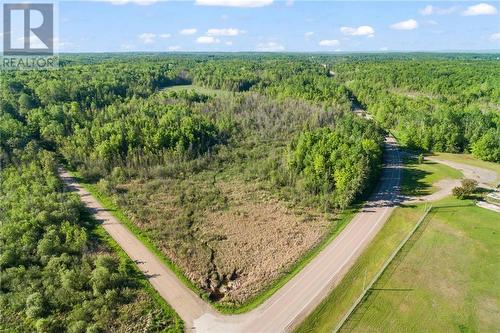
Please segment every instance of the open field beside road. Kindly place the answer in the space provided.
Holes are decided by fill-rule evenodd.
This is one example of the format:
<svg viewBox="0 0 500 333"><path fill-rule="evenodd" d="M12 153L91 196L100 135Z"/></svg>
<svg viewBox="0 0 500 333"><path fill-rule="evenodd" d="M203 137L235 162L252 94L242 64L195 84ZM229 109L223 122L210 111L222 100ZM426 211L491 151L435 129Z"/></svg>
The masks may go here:
<svg viewBox="0 0 500 333"><path fill-rule="evenodd" d="M215 303L212 304L220 311L224 313L242 313L252 309L260 304L288 281L315 257L348 223L356 212L356 208L347 210L330 223L325 236L315 246L311 248L281 274L276 278L264 289L254 297L247 302L237 307L228 307ZM100 191L97 185L86 182L81 178L75 177L85 189L91 193L94 197L126 226L130 230L166 265L176 274L176 276L195 292L203 296L204 292L198 288L190 281L185 277L180 268L167 257L164 254L155 244L155 238L150 236L150 233L143 231L134 224L131 219L126 216L123 211L115 202L113 198ZM141 196L145 195L140 193L134 194ZM274 234L268 234L270 238ZM211 300L206 296L207 301Z"/></svg>
<svg viewBox="0 0 500 333"><path fill-rule="evenodd" d="M418 196L429 195L439 190L441 188L437 185L445 179L455 180L463 177L461 172L448 166L432 161L425 160L421 163L418 163L417 157L407 154L404 158L403 178L402 179L401 193L406 196Z"/></svg>
<svg viewBox="0 0 500 333"><path fill-rule="evenodd" d="M404 256L398 260L398 264L382 276L376 291L373 291L359 310L362 314L352 315L357 322L354 326L353 332L495 332L500 326L498 311L500 304L500 262L497 257L500 246L500 214L476 206L469 200L464 201L448 198L435 204L422 234Z"/></svg>
<svg viewBox="0 0 500 333"><path fill-rule="evenodd" d="M500 164L498 163L483 161L478 159L474 157L470 154L464 154L442 153L435 153L431 156L437 157L436 158L450 161L460 163L467 164L473 166L478 167L489 170L494 171L498 174L500 174Z"/></svg>
<svg viewBox="0 0 500 333"><path fill-rule="evenodd" d="M425 231L423 248L410 256L413 261L400 274L400 278L383 287L386 291L373 292L351 316L347 327L359 332L412 331L461 331L461 327L469 329L464 331L489 331L480 328L492 328L491 323L484 320L495 316L490 311L499 308L500 288L491 286L498 277L490 277L486 272L498 275L500 268L494 257L494 249L498 247L498 234L500 222L500 214L475 206L471 200L461 201L449 197L432 204L443 207L429 215L422 228L428 221L437 225ZM413 202L397 208L387 223L342 281L301 325L297 328L295 332L331 332L364 289L364 285L372 279L395 248L423 214L425 203ZM419 162L407 154L404 159L402 192L406 197L429 198L439 190L437 185L446 181L457 182L463 175L460 171L434 161ZM442 305L442 320L447 322L439 327L429 326L420 330L420 312L429 319L425 320L431 323L435 307L434 298ZM391 279L392 265L379 281L385 283ZM479 164L484 167L484 163L469 156L462 159L473 161L468 164ZM414 278L420 289L413 290L407 286ZM457 319L466 315L470 318L460 324ZM493 287L492 299L488 295L486 287ZM486 268L478 267L484 263L481 256L486 256ZM397 255L395 262L401 262L401 256ZM456 160L463 162L459 157L455 156ZM398 309L400 303L405 305ZM446 287L450 294L446 295Z"/></svg>
<svg viewBox="0 0 500 333"><path fill-rule="evenodd" d="M361 293L365 286L375 275L379 271L383 264L401 241L414 226L424 211L424 205L418 205L409 207L400 207L395 210L390 218L372 242L342 280L340 284L336 287L306 319L295 331L303 333L316 332L331 332Z"/></svg>

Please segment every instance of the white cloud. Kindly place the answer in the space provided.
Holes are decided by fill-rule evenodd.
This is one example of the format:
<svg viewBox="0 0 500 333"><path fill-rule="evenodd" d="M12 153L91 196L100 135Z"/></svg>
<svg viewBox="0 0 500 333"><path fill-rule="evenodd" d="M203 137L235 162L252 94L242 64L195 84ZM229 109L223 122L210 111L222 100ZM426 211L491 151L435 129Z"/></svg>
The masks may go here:
<svg viewBox="0 0 500 333"><path fill-rule="evenodd" d="M434 6L430 5L428 5L419 11L421 12L420 13L425 16L430 15L432 15L434 11Z"/></svg>
<svg viewBox="0 0 500 333"><path fill-rule="evenodd" d="M207 35L210 36L237 36L241 34L244 34L245 32L246 31L234 28L228 28L220 29L212 28L207 31Z"/></svg>
<svg viewBox="0 0 500 333"><path fill-rule="evenodd" d="M29 40L30 49L31 48L44 49L48 49L48 45L47 45L43 42L36 36L33 35L28 38ZM19 45L23 46L25 41L24 37L20 37L16 39L18 41L17 45ZM58 42L57 41L55 38L53 41L54 44Z"/></svg>
<svg viewBox="0 0 500 333"><path fill-rule="evenodd" d="M498 11L497 11L496 7L493 6L485 3L481 3L476 5L470 6L462 13L464 16L468 16L489 15L493 15L497 14Z"/></svg>
<svg viewBox="0 0 500 333"><path fill-rule="evenodd" d="M285 49L284 46L278 43L274 42L268 42L266 43L259 43L257 46L257 51L266 52L277 52L282 51Z"/></svg>
<svg viewBox="0 0 500 333"><path fill-rule="evenodd" d="M267 6L272 4L274 0L196 0L195 3L196 5L207 6L216 6L237 7L244 7L251 8Z"/></svg>
<svg viewBox="0 0 500 333"><path fill-rule="evenodd" d="M201 36L197 38L196 42L200 44L215 44L220 42L220 40L212 36Z"/></svg>
<svg viewBox="0 0 500 333"><path fill-rule="evenodd" d="M344 35L357 36L366 36L373 37L375 33L375 30L370 26L369 26L363 25L365 26L353 27L341 27L340 30Z"/></svg>
<svg viewBox="0 0 500 333"><path fill-rule="evenodd" d="M417 21L413 19L409 19L409 20L402 21L391 25L390 27L391 29L400 30L413 30L417 28L418 28L418 23Z"/></svg>
<svg viewBox="0 0 500 333"><path fill-rule="evenodd" d="M314 32L307 32L303 34L305 35L304 36L307 38L312 37L314 34Z"/></svg>
<svg viewBox="0 0 500 333"><path fill-rule="evenodd" d="M159 0L95 0L93 1L105 2L109 2L114 5L124 5L130 3L145 6L153 4L157 2Z"/></svg>
<svg viewBox="0 0 500 333"><path fill-rule="evenodd" d="M197 29L195 28L185 28L187 29L183 29L179 31L181 33L179 34L186 35L191 35L196 33L197 31Z"/></svg>
<svg viewBox="0 0 500 333"><path fill-rule="evenodd" d="M319 43L320 46L324 46L329 47L336 46L340 45L340 42L337 40L321 40Z"/></svg>
<svg viewBox="0 0 500 333"><path fill-rule="evenodd" d="M382 47L378 50L383 51L388 51L389 50L388 47Z"/></svg>
<svg viewBox="0 0 500 333"><path fill-rule="evenodd" d="M451 14L457 10L459 8L456 6L454 6L446 8L440 8L432 5L428 5L426 6L420 10L421 15L425 16L432 15L444 15Z"/></svg>
<svg viewBox="0 0 500 333"><path fill-rule="evenodd" d="M138 36L141 41L145 44L150 44L155 42L156 34L152 33L143 33Z"/></svg>
<svg viewBox="0 0 500 333"><path fill-rule="evenodd" d="M171 34L167 33L163 33L165 34L160 34L159 37L165 39L170 38L171 36Z"/></svg>
<svg viewBox="0 0 500 333"><path fill-rule="evenodd" d="M492 36L491 34L489 39L493 41L500 41L500 32L496 33L493 33Z"/></svg>
<svg viewBox="0 0 500 333"><path fill-rule="evenodd" d="M73 48L77 46L76 44L71 42L65 41L63 41L56 37L57 38L53 38L53 41L54 47L61 49L64 49Z"/></svg>
<svg viewBox="0 0 500 333"><path fill-rule="evenodd" d="M289 7L294 5L294 0L286 0L285 4Z"/></svg>
<svg viewBox="0 0 500 333"><path fill-rule="evenodd" d="M230 46L234 44L233 43L232 41L226 41L225 44L226 45Z"/></svg>
<svg viewBox="0 0 500 333"><path fill-rule="evenodd" d="M168 47L168 50L171 51L177 51L181 50L181 46L177 45L172 46Z"/></svg>

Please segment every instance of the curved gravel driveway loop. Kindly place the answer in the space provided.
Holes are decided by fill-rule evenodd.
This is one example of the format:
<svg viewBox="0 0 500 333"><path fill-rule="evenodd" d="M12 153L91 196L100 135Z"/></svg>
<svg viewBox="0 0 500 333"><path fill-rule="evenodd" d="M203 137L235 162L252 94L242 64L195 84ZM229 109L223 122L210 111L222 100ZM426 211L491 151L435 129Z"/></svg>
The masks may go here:
<svg viewBox="0 0 500 333"><path fill-rule="evenodd" d="M186 331L191 332L216 333L273 333L290 331L310 313L342 278L388 219L395 207L402 200L399 194L401 174L401 157L396 142L392 137L388 137L385 142L384 165L378 186L362 208L338 236L305 267L293 278L260 306L248 313L237 315L224 315L220 314L188 288L136 238L133 234L105 209L62 168L59 172L61 178L68 187L79 195L82 201L94 214L97 220L101 221L104 228L130 257L147 277L152 285L175 310L185 322Z"/></svg>

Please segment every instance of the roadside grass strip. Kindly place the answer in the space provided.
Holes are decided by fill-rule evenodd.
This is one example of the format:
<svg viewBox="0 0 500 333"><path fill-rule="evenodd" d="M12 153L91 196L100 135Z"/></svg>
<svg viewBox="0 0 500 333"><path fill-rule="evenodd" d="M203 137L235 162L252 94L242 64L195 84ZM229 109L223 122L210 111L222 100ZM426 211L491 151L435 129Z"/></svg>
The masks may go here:
<svg viewBox="0 0 500 333"><path fill-rule="evenodd" d="M326 332L331 333L363 292L366 288L368 281L379 272L384 263L390 256L401 241L414 227L417 220L421 217L425 210L425 206L421 204L397 208L370 244L339 283L316 308L294 331L303 333L322 332Z"/></svg>
<svg viewBox="0 0 500 333"><path fill-rule="evenodd" d="M395 250L383 265L381 269L363 290L362 294L358 298L340 321L333 331L335 333L345 329L349 330L349 325L356 325L356 316L362 316L362 311L363 303L372 293L378 291L375 287L383 275L396 267L402 258L398 258L398 256L403 256L407 252L422 233L425 226L422 227L422 224L426 219L432 209L432 205L430 205L425 207L424 213L410 232L401 242Z"/></svg>

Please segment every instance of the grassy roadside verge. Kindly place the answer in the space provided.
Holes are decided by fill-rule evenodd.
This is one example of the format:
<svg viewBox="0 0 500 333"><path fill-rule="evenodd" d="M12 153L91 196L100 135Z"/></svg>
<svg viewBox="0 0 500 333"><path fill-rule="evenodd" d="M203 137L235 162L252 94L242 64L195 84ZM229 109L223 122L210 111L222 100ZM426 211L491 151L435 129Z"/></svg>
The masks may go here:
<svg viewBox="0 0 500 333"><path fill-rule="evenodd" d="M167 317L172 318L173 324L173 328L167 330L167 332L184 332L184 324L182 320L172 308L150 284L134 263L109 234L104 229L101 225L97 225L95 229L92 230L92 234L113 250L120 260L126 263L128 267L132 269L140 285L151 297L157 305Z"/></svg>
<svg viewBox="0 0 500 333"><path fill-rule="evenodd" d="M442 153L435 153L431 156L450 161L469 165L478 167L496 172L498 174L500 174L500 163L496 163L484 161L475 158L470 154L464 154Z"/></svg>
<svg viewBox="0 0 500 333"><path fill-rule="evenodd" d="M403 158L404 166L401 185L401 193L404 195L411 196L430 195L438 190L434 184L439 181L445 179L459 179L463 177L463 174L459 171L448 166L434 162L426 160L419 164L417 157L405 153Z"/></svg>
<svg viewBox="0 0 500 333"><path fill-rule="evenodd" d="M235 305L231 305L221 304L209 301L208 294L199 288L187 279L179 267L178 267L162 253L156 247L146 234L133 224L133 223L113 201L110 197L99 191L96 185L85 181L77 172L71 172L71 175L90 193L98 200L100 204L104 207L126 227L131 232L165 265L190 289L219 311L226 314L238 314L250 311L257 307L264 302L304 268L307 264L337 236L351 220L357 211L357 206L342 212L331 226L328 232L322 240L322 241L305 253L299 260L292 264L290 268L283 272L281 276L276 279L260 292L243 304Z"/></svg>
<svg viewBox="0 0 500 333"><path fill-rule="evenodd" d="M343 279L309 316L296 328L295 332L331 332L335 327L342 317L358 297L364 288L364 285L370 281L380 269L383 264L401 241L414 226L424 211L424 205L414 205L416 206L401 207L397 208L378 234L368 247L359 258Z"/></svg>
<svg viewBox="0 0 500 333"><path fill-rule="evenodd" d="M496 332L500 324L500 318L497 311L500 304L500 286L497 282L500 278L500 264L498 257L500 219L497 213L475 206L474 200L461 200L449 197L435 203L426 225L421 234L401 257L397 258L397 264L383 274L377 285L353 315L353 320L348 327L350 332Z"/></svg>

